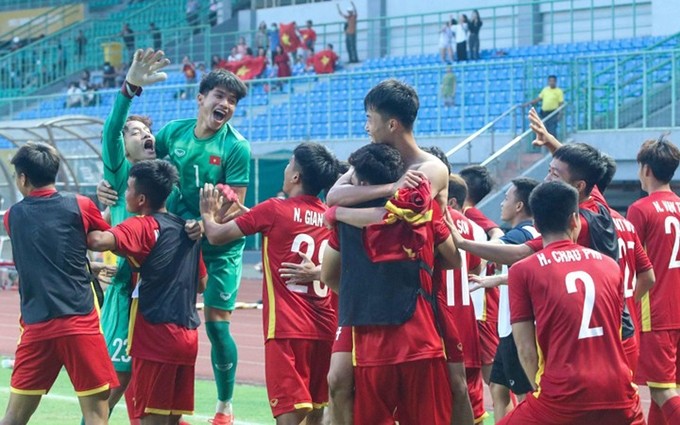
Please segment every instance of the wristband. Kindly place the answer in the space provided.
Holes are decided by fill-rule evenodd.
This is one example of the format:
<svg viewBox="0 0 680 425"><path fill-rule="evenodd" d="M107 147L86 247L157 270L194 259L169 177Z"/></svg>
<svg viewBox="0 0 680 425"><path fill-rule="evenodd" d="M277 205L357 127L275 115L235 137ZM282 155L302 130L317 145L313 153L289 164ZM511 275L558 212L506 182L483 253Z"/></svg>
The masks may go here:
<svg viewBox="0 0 680 425"><path fill-rule="evenodd" d="M324 218L329 226L335 227L337 221L336 217L337 211L338 206L332 206L325 212L324 217Z"/></svg>
<svg viewBox="0 0 680 425"><path fill-rule="evenodd" d="M134 85L125 80L121 89L122 94L131 99L135 96L140 96L143 91L142 87Z"/></svg>

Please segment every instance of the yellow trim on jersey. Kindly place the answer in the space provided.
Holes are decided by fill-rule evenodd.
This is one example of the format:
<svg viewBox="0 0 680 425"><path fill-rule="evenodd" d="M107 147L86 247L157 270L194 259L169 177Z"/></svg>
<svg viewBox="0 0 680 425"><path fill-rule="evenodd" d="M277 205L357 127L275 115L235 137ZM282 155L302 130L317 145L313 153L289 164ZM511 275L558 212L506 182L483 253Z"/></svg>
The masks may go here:
<svg viewBox="0 0 680 425"><path fill-rule="evenodd" d="M488 412L485 411L484 413L477 418L474 419L474 423L476 424L481 423L487 418L490 416Z"/></svg>
<svg viewBox="0 0 680 425"><path fill-rule="evenodd" d="M12 387L10 387L10 392L13 393L20 395L33 396L39 395L43 395L47 394L47 390L22 390Z"/></svg>
<svg viewBox="0 0 680 425"><path fill-rule="evenodd" d="M482 316L481 321L486 322L487 320L487 299L486 292L484 292L483 303ZM487 289L483 290L486 291L486 290Z"/></svg>
<svg viewBox="0 0 680 425"><path fill-rule="evenodd" d="M651 388L664 389L674 389L678 388L678 387L677 383L660 383L647 381L647 386Z"/></svg>
<svg viewBox="0 0 680 425"><path fill-rule="evenodd" d="M132 302L131 302L129 322L128 329L128 342L126 350L126 355L130 355L133 340L134 330L138 308L138 298L132 298Z"/></svg>
<svg viewBox="0 0 680 425"><path fill-rule="evenodd" d="M325 403L312 403L313 407L313 409L319 409L327 407L330 404L327 402L323 402Z"/></svg>
<svg viewBox="0 0 680 425"><path fill-rule="evenodd" d="M93 294L94 304L95 310L99 319L101 319L101 310L99 306L99 301L94 287L94 283L92 281L91 284L91 289ZM104 334L103 333L103 328L101 322L101 320L99 320L99 327L100 333Z"/></svg>
<svg viewBox="0 0 680 425"><path fill-rule="evenodd" d="M351 327L352 335L352 365L356 367L357 366L356 355L356 351L355 336L354 327Z"/></svg>
<svg viewBox="0 0 680 425"><path fill-rule="evenodd" d="M139 263L135 258L131 256L127 256L126 258L130 263L133 267L138 269L140 268L140 264Z"/></svg>
<svg viewBox="0 0 680 425"><path fill-rule="evenodd" d="M106 391L110 389L110 384L106 384L101 386L93 389L82 391L76 391L76 395L79 397L84 397L100 393Z"/></svg>
<svg viewBox="0 0 680 425"><path fill-rule="evenodd" d="M263 246L262 250L263 254L263 263L265 279L265 283L267 288L268 320L267 339L271 339L275 338L276 317L275 312L276 308L275 301L274 283L272 277L268 253L269 238L266 235L263 239Z"/></svg>
<svg viewBox="0 0 680 425"><path fill-rule="evenodd" d="M175 410L159 409L151 408L147 408L149 407L145 408L144 413L151 414L167 416L174 415L193 415L195 411Z"/></svg>
<svg viewBox="0 0 680 425"><path fill-rule="evenodd" d="M648 332L652 330L651 318L651 314L650 295L648 291L642 298L640 303L641 309L641 316L642 332Z"/></svg>
<svg viewBox="0 0 680 425"><path fill-rule="evenodd" d="M298 403L294 404L294 408L297 410L306 410L310 411L313 410L313 403L305 402L301 403Z"/></svg>
<svg viewBox="0 0 680 425"><path fill-rule="evenodd" d="M540 382L541 378L545 371L545 364L544 355L540 346L536 338L536 344L538 359L538 368L535 379L537 390L532 393L535 398L539 398L541 391Z"/></svg>

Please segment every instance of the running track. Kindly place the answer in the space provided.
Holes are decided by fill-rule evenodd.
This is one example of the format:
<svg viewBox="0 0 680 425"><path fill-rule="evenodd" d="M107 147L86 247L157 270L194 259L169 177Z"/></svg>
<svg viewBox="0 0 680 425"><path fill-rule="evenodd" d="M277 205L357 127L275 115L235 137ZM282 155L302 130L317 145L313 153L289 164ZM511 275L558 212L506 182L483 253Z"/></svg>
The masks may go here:
<svg viewBox="0 0 680 425"><path fill-rule="evenodd" d="M236 378L238 382L259 385L264 385L264 358L261 310L253 309L249 310L238 310L234 312L231 328L239 349L239 360ZM18 337L19 298L17 290L0 291L0 355L13 357ZM199 330L199 350L196 368L197 378L209 379L213 378L210 360L210 344L202 326ZM255 302L261 298L261 279L243 279L239 295L239 301L246 302ZM645 413L647 412L650 400L648 391L646 387L640 387L640 393ZM485 384L485 404L488 411L492 411L491 399Z"/></svg>

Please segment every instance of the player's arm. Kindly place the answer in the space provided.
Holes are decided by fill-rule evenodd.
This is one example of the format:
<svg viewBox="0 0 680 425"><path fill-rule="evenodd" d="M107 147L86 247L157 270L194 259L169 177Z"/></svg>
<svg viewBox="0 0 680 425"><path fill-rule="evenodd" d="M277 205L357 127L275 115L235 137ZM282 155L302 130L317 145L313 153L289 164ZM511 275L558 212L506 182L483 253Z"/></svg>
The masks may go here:
<svg viewBox="0 0 680 425"><path fill-rule="evenodd" d="M88 249L98 252L115 251L117 247L116 240L115 236L109 231L97 231L90 231L87 236L87 241Z"/></svg>
<svg viewBox="0 0 680 425"><path fill-rule="evenodd" d="M640 302L643 296L649 292L655 283L655 275L653 269L649 269L649 270L636 274L636 286L635 290L634 295L635 302Z"/></svg>
<svg viewBox="0 0 680 425"><path fill-rule="evenodd" d="M442 268L447 270L452 269L460 269L462 265L462 262L460 254L458 250L454 244L451 235L445 241L436 246L437 252L441 260L441 264Z"/></svg>
<svg viewBox="0 0 680 425"><path fill-rule="evenodd" d="M510 265L525 258L534 253L534 251L527 244L515 245L500 244L496 242L486 241L474 241L463 238L454 226L451 231L454 242L457 247L486 260L502 264Z"/></svg>
<svg viewBox="0 0 680 425"><path fill-rule="evenodd" d="M297 253L302 259L301 263L282 262L279 271L281 277L285 280L286 284L294 284L311 282L315 280L321 280L321 265L316 265L308 256L301 252Z"/></svg>
<svg viewBox="0 0 680 425"><path fill-rule="evenodd" d="M321 267L321 281L328 286L335 292L338 293L340 284L341 257L339 252L329 245L324 251L323 259Z"/></svg>
<svg viewBox="0 0 680 425"><path fill-rule="evenodd" d="M512 323L512 333L517 349L520 362L525 373L531 383L533 388L536 388L535 379L539 368L538 363L538 355L536 345L535 325L533 321L524 321Z"/></svg>
<svg viewBox="0 0 680 425"><path fill-rule="evenodd" d="M496 227L495 227L486 232L488 237L489 237L490 241L496 241L503 237L504 233L500 228Z"/></svg>
<svg viewBox="0 0 680 425"><path fill-rule="evenodd" d="M479 276L478 273L480 272L475 273L471 272L468 277L470 284L470 292L473 292L479 289L491 289L503 285L507 285L507 274L488 276Z"/></svg>
<svg viewBox="0 0 680 425"><path fill-rule="evenodd" d="M353 208L334 206L329 208L324 215L324 222L328 228L333 228L338 221L360 228L366 227L372 224L376 224L382 222L386 210L382 207L366 208Z"/></svg>
<svg viewBox="0 0 680 425"><path fill-rule="evenodd" d="M225 202L224 211L220 211L220 220L224 219L222 222L226 221L225 217L230 215L234 217L240 213L241 209L240 204L244 204L250 177L250 171L251 153L250 146L246 141L236 144L225 160L223 181L229 185L238 198L239 202L229 203Z"/></svg>
<svg viewBox="0 0 680 425"><path fill-rule="evenodd" d="M336 181L335 185L330 189L326 197L326 203L330 206L350 206L377 199L391 197L395 192L397 187L394 183L378 185L362 186L354 185L349 181L354 173L354 168L350 167L348 171Z"/></svg>

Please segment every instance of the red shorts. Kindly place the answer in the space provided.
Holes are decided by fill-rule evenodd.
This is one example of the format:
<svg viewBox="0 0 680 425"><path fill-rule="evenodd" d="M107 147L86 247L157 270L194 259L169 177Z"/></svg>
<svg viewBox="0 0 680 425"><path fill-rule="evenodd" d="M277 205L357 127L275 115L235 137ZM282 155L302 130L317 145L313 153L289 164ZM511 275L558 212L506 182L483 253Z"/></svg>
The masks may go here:
<svg viewBox="0 0 680 425"><path fill-rule="evenodd" d="M367 367L358 366L354 368L355 382L354 425L383 425L394 424L396 419L400 425L449 425L451 420L451 411L452 399L446 363L443 358L435 358L391 365Z"/></svg>
<svg viewBox="0 0 680 425"><path fill-rule="evenodd" d="M676 388L676 384L680 382L680 368L678 352L680 345L680 330L666 330L660 331L642 332L640 338L640 354L636 379L637 383L646 384L652 388Z"/></svg>
<svg viewBox="0 0 680 425"><path fill-rule="evenodd" d="M462 363L464 360L464 355L463 344L456 326L456 319L452 309L437 298L438 305L437 308L438 309L436 317L441 332L448 363Z"/></svg>
<svg viewBox="0 0 680 425"><path fill-rule="evenodd" d="M499 342L499 338L497 330L497 322L487 320L485 321L477 321L480 339L481 361L482 365L488 365L493 363Z"/></svg>
<svg viewBox="0 0 680 425"><path fill-rule="evenodd" d="M298 339L270 339L265 344L265 373L267 390L271 409L274 417L301 409L310 411L327 405L329 394L327 377L329 370L333 341Z"/></svg>
<svg viewBox="0 0 680 425"><path fill-rule="evenodd" d="M92 334L88 335L70 335L49 339L31 342L21 342L16 349L15 363L11 379L11 391L18 394L27 395L43 395L49 391L63 366L66 370L72 382L77 396L86 396L106 391L119 385L113 366L109 357L105 341L102 334Z"/></svg>
<svg viewBox="0 0 680 425"><path fill-rule="evenodd" d="M525 400L503 418L497 425L542 425L546 424L557 425L646 425L639 400L637 396L631 407L626 409L618 409L586 411L563 404L558 405L545 403L530 394Z"/></svg>
<svg viewBox="0 0 680 425"><path fill-rule="evenodd" d="M638 361L640 353L637 335L633 335L633 336L622 341L625 356L626 356L627 363L632 372L633 377L636 377Z"/></svg>
<svg viewBox="0 0 680 425"><path fill-rule="evenodd" d="M489 416L484 407L484 398L483 400L484 393L483 378L481 368L465 368L469 396L475 421L475 423L482 423L485 418Z"/></svg>
<svg viewBox="0 0 680 425"><path fill-rule="evenodd" d="M132 394L133 404L132 414L134 418L140 418L149 414L162 415L192 415L194 408L194 397L195 365L181 365L152 361L133 357L132 363L132 378L129 390Z"/></svg>
<svg viewBox="0 0 680 425"><path fill-rule="evenodd" d="M336 333L336 338L333 344L332 353L341 352L352 352L353 347L352 334L352 328L349 326L344 327L340 326Z"/></svg>

